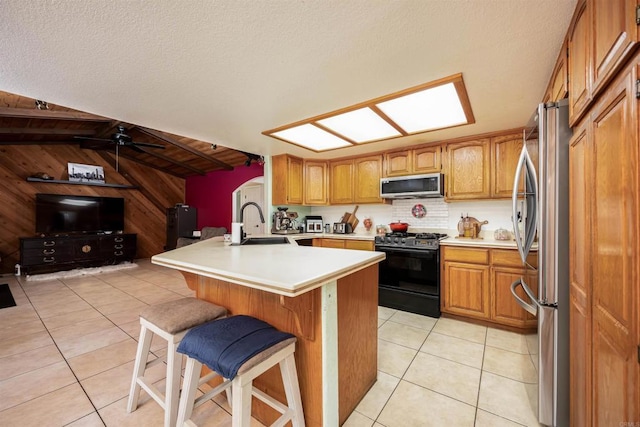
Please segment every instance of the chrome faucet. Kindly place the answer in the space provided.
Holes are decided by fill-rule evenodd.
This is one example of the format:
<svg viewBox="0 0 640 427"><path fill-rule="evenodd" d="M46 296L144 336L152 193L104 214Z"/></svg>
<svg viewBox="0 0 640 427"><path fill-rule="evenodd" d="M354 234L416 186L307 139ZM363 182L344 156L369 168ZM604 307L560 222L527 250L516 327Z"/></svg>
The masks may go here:
<svg viewBox="0 0 640 427"><path fill-rule="evenodd" d="M253 202L247 202L241 206L240 213L240 222L243 222L243 217L244 209L249 205L254 205L258 210L260 217L261 222L265 224L263 213L260 207L257 203Z"/></svg>
<svg viewBox="0 0 640 427"><path fill-rule="evenodd" d="M258 210L261 222L265 224L265 221L262 210L258 204L254 202L246 202L241 206L240 211L240 223L243 223L243 219L244 209L249 205L254 205ZM246 234L243 230L243 226L241 226L241 239L245 240Z"/></svg>

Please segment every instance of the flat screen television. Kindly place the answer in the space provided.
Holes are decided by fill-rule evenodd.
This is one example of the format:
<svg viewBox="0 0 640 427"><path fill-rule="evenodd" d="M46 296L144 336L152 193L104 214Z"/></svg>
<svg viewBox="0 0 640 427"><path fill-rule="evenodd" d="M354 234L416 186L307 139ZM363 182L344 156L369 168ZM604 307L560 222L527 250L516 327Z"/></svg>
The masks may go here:
<svg viewBox="0 0 640 427"><path fill-rule="evenodd" d="M69 234L92 233L122 231L124 227L124 198L100 197L67 195L49 194L36 194L36 234Z"/></svg>

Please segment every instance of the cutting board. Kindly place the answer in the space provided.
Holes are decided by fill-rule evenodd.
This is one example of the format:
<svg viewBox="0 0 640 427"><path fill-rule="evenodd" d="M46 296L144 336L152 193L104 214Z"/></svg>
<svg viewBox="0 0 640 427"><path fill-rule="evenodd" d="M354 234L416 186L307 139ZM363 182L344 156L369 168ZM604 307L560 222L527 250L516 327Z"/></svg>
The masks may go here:
<svg viewBox="0 0 640 427"><path fill-rule="evenodd" d="M359 222L358 218L355 215L359 207L357 205L352 213L345 213L345 215L343 218L343 222L348 223L352 226L352 230L356 230L355 229ZM345 219L346 216L346 221Z"/></svg>

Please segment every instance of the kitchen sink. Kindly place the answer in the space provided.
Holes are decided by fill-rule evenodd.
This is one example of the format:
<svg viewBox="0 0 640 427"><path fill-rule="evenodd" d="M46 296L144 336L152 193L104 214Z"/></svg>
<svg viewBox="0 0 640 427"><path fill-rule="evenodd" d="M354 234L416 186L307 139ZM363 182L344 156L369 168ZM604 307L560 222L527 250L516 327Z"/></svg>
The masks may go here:
<svg viewBox="0 0 640 427"><path fill-rule="evenodd" d="M248 238L242 241L241 245L261 245L282 244L289 244L289 241L287 237L282 237L260 237Z"/></svg>

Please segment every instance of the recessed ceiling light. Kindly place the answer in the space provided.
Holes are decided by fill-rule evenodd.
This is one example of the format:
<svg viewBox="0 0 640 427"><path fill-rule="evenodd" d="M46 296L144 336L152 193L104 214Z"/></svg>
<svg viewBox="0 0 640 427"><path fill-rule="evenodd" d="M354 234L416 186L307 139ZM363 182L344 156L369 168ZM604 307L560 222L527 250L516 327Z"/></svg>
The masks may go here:
<svg viewBox="0 0 640 427"><path fill-rule="evenodd" d="M450 127L475 123L475 122L461 73L438 80L430 82L335 111L263 132L263 134L318 152L351 146L363 143L390 139Z"/></svg>
<svg viewBox="0 0 640 427"><path fill-rule="evenodd" d="M449 83L377 104L377 105L386 115L408 133L414 133L454 126L466 123L467 119L453 83Z"/></svg>
<svg viewBox="0 0 640 427"><path fill-rule="evenodd" d="M402 134L372 110L369 108L364 108L352 111L317 121L318 123L351 140L358 143L401 136Z"/></svg>
<svg viewBox="0 0 640 427"><path fill-rule="evenodd" d="M317 151L323 151L352 145L349 142L311 124L304 124L302 125L286 129L272 134L273 136L287 141L294 144Z"/></svg>

